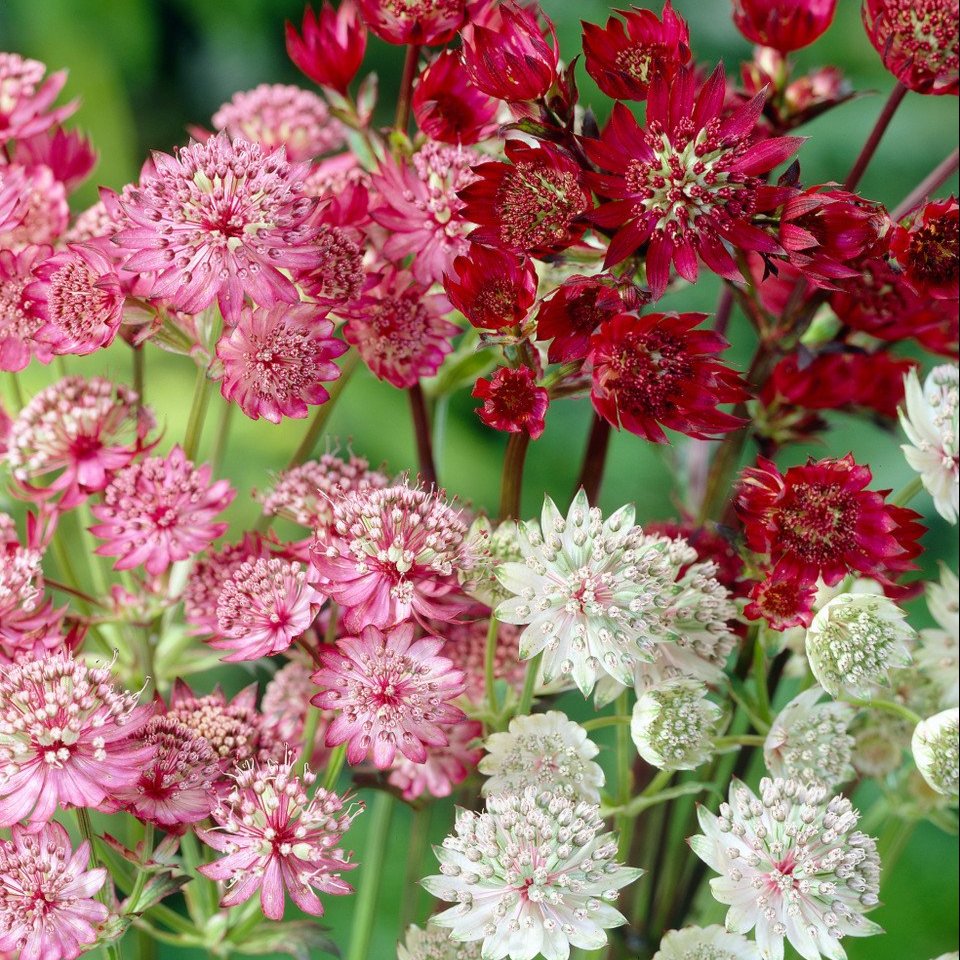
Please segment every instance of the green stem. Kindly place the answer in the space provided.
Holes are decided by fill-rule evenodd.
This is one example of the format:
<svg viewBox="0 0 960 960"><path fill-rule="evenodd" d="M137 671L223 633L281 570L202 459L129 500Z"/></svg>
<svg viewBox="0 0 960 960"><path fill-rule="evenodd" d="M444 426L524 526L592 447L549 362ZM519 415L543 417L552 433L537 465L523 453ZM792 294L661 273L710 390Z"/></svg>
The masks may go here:
<svg viewBox="0 0 960 960"><path fill-rule="evenodd" d="M334 749L331 753L327 763L322 787L329 792L334 791L345 762L346 746L340 745Z"/></svg>
<svg viewBox="0 0 960 960"><path fill-rule="evenodd" d="M616 753L617 785L620 806L624 806L629 802L633 789L632 762L631 750L632 744L629 724L630 714L629 690L625 690L616 700L616 716L620 721L616 730ZM618 847L619 857L622 861L630 850L633 832L633 820L620 814L615 819L615 825L619 835Z"/></svg>
<svg viewBox="0 0 960 960"><path fill-rule="evenodd" d="M75 811L78 828L83 839L88 843L90 851L90 864L93 869L101 869L102 865L96 850L95 837L88 808L78 807ZM110 883L108 872L108 879L97 893L97 898L111 913L114 909L108 890ZM109 960L121 960L120 953L116 942L109 942L103 945Z"/></svg>
<svg viewBox="0 0 960 960"><path fill-rule="evenodd" d="M150 919L163 923L172 930L190 936L197 936L197 929L191 921L162 903L157 903L150 907L146 915Z"/></svg>
<svg viewBox="0 0 960 960"><path fill-rule="evenodd" d="M735 746L763 746L766 741L766 737L762 735L746 735L721 736L713 739L714 746L718 749L724 749Z"/></svg>
<svg viewBox="0 0 960 960"><path fill-rule="evenodd" d="M146 885L149 875L147 870L141 869L137 873L133 888L127 898L129 912L136 912L137 903ZM155 825L150 822L145 822L144 829L143 849L144 853L143 860L147 861L152 853L154 844Z"/></svg>
<svg viewBox="0 0 960 960"><path fill-rule="evenodd" d="M497 620L491 611L485 646L485 656L484 660L485 676L485 691L488 708L492 716L496 716L499 710L497 693L495 687L495 663L498 641L499 625Z"/></svg>
<svg viewBox="0 0 960 960"><path fill-rule="evenodd" d="M896 715L915 725L922 721L922 717L904 705L895 702L881 699L865 700L854 698L846 698L846 702L863 709L876 709Z"/></svg>
<svg viewBox="0 0 960 960"><path fill-rule="evenodd" d="M891 499L890 503L897 506L906 506L923 488L922 477L918 475L914 477Z"/></svg>
<svg viewBox="0 0 960 960"><path fill-rule="evenodd" d="M363 857L360 863L361 876L353 908L353 921L351 929L350 945L345 960L368 960L370 953L370 944L375 924L377 898L384 864L386 848L393 808L393 797L385 792L378 790L371 807L369 831Z"/></svg>
<svg viewBox="0 0 960 960"><path fill-rule="evenodd" d="M235 403L225 401L222 407L214 443L214 448L211 458L212 469L215 476L219 473L226 451L234 413L237 408Z"/></svg>
<svg viewBox="0 0 960 960"><path fill-rule="evenodd" d="M596 717L581 723L582 728L588 732L618 725L629 725L631 718L628 716L621 716L617 714L598 717Z"/></svg>
<svg viewBox="0 0 960 960"><path fill-rule="evenodd" d="M26 402L18 374L16 373L9 373L8 378L11 388L11 393L13 405L13 413L18 413L25 407Z"/></svg>
<svg viewBox="0 0 960 960"><path fill-rule="evenodd" d="M401 899L400 925L401 932L405 931L409 924L417 918L417 905L420 892L419 880L423 874L422 868L424 855L429 839L429 831L432 806L428 804L414 810L407 855L406 871Z"/></svg>
<svg viewBox="0 0 960 960"><path fill-rule="evenodd" d="M194 461L198 452L209 399L209 386L207 378L207 368L202 366L197 369L195 385L183 446L184 454L188 460Z"/></svg>
<svg viewBox="0 0 960 960"><path fill-rule="evenodd" d="M302 750L295 769L300 770L305 766L309 768L310 766L315 747L316 736L322 713L315 705L308 704L302 735Z"/></svg>
<svg viewBox="0 0 960 960"><path fill-rule="evenodd" d="M772 721L772 711L767 684L768 665L762 636L758 635L755 640L753 648L753 666L754 682L756 690L757 704L761 717L768 726Z"/></svg>
<svg viewBox="0 0 960 960"><path fill-rule="evenodd" d="M526 455L531 437L525 432L511 434L508 441L504 458L501 488L500 520L518 519L520 511L523 473Z"/></svg>
<svg viewBox="0 0 960 960"><path fill-rule="evenodd" d="M542 651L528 662L524 683L516 712L517 717L529 714L532 704L533 696L542 656Z"/></svg>

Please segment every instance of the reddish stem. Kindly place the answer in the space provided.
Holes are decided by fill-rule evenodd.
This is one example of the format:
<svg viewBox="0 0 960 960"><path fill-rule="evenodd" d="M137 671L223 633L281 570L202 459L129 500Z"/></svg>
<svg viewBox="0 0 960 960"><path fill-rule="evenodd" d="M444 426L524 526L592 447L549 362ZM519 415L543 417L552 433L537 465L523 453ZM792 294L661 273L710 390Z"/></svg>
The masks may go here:
<svg viewBox="0 0 960 960"><path fill-rule="evenodd" d="M424 483L432 487L437 485L437 475L434 463L429 421L424 395L421 387L418 383L408 389L410 405L417 450L420 475Z"/></svg>
<svg viewBox="0 0 960 960"><path fill-rule="evenodd" d="M518 519L520 511L523 473L526 455L530 440L529 434L522 432L511 434L508 441L504 458L501 491L500 520Z"/></svg>
<svg viewBox="0 0 960 960"><path fill-rule="evenodd" d="M417 74L417 69L420 47L414 43L407 46L397 105L394 128L401 132L406 133L408 126L412 100L413 84Z"/></svg>
<svg viewBox="0 0 960 960"><path fill-rule="evenodd" d="M960 150L955 148L895 209L891 214L891 219L896 222L904 218L927 200L929 196L945 183L947 179L955 173L960 165Z"/></svg>
<svg viewBox="0 0 960 960"><path fill-rule="evenodd" d="M898 81L891 92L869 136L844 183L844 190L853 191L858 186L884 134L899 106L907 92L907 88Z"/></svg>
<svg viewBox="0 0 960 960"><path fill-rule="evenodd" d="M611 424L595 412L593 418L580 472L574 492L582 487L586 494L588 501L592 505L596 504L599 497L607 456L611 434Z"/></svg>

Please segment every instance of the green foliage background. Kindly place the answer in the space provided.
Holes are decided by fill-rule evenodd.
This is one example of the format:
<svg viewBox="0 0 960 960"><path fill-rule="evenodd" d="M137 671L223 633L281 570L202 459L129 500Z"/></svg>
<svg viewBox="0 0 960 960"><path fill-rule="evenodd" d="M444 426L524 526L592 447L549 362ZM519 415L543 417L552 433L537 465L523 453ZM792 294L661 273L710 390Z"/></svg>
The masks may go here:
<svg viewBox="0 0 960 960"><path fill-rule="evenodd" d="M101 154L95 177L74 197L79 210L95 200L97 183L117 188L134 178L149 148L168 150L184 140L187 123L206 124L214 110L234 93L262 82L302 82L283 51L283 19L298 21L303 8L298 0L0 0L0 46L70 70L67 93L83 100L74 122L90 134ZM848 942L850 960L925 960L957 947L957 841L924 825L915 834L883 889L884 904L872 916L889 931L885 937ZM801 161L805 183L842 180L892 84L863 33L856 0L840 0L836 23L819 43L799 56L803 65L841 64L863 96L810 125ZM893 205L958 142L957 99L909 96L895 119L862 185L863 194ZM329 435L351 442L355 450L398 471L416 463L405 396L360 371L331 419ZM447 489L478 506L496 508L504 439L479 425L467 390L451 400L438 466ZM614 436L602 500L607 510L633 500L643 521L676 516L673 464L682 456L683 447L655 448L628 434ZM547 433L530 450L523 510L532 516L546 491L562 503L569 498L586 435L590 405L560 400L549 410ZM230 512L237 532L255 519L257 507L244 493L267 484L270 472L283 466L305 429L301 422L279 425L233 420L224 471L242 491ZM815 453L839 455L850 451L873 466L879 487L900 488L910 477L894 432L839 416ZM691 21L694 55L704 63L724 59L732 72L750 50L728 20L728 0L675 0L675 7ZM395 810L370 960L390 960L394 954L411 816L406 808ZM147 358L148 396L171 440L184 435L194 373L186 359L150 350ZM599 0L542 0L556 23L565 60L579 51L579 18L603 22L613 5ZM956 532L935 516L925 495L917 506L928 515L926 569L933 575L937 558L957 566ZM398 83L402 51L371 39L366 66L379 73L386 118ZM69 371L130 379L128 351L122 346L90 358L69 358ZM711 312L718 286L708 274L700 284L670 297L674 305ZM351 898L327 898L329 923L336 941L345 947L350 926ZM733 319L731 359L742 367L754 346L744 321ZM219 432L222 401L213 397L201 453L209 456ZM208 687L218 680L235 689L250 679L241 669L204 675L197 685ZM581 69L582 94L602 119L610 107ZM431 833L437 843L449 828L451 804L436 806ZM33 367L24 378L30 393L54 380L55 370ZM362 852L368 818L360 817L348 837L349 845ZM702 899L702 922L720 921L720 908ZM808 452L797 449L785 453L784 462L798 462ZM573 715L585 709L579 697L564 702ZM419 920L424 920L428 897L421 892ZM420 874L434 871L429 853ZM917 606L918 626L926 614Z"/></svg>

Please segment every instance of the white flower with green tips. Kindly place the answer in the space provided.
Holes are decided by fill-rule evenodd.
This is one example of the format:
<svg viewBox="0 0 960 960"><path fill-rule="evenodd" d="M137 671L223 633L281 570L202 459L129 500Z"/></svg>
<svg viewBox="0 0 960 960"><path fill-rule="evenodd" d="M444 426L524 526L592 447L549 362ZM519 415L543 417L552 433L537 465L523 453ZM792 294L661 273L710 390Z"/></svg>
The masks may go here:
<svg viewBox="0 0 960 960"><path fill-rule="evenodd" d="M722 714L720 707L708 699L705 685L691 678L677 678L663 683L640 696L635 704L631 720L631 736L641 757L656 768L675 770L693 770L709 759L713 751L712 739L716 734Z"/></svg>
<svg viewBox="0 0 960 960"><path fill-rule="evenodd" d="M719 925L712 925L707 927L687 927L680 930L671 930L664 935L657 953L653 956L653 960L762 960L761 955L755 943L748 940L741 934L729 932Z"/></svg>
<svg viewBox="0 0 960 960"><path fill-rule="evenodd" d="M960 709L954 708L935 715L917 724L912 739L912 750L917 767L924 779L934 791L946 796L957 797L960 774Z"/></svg>

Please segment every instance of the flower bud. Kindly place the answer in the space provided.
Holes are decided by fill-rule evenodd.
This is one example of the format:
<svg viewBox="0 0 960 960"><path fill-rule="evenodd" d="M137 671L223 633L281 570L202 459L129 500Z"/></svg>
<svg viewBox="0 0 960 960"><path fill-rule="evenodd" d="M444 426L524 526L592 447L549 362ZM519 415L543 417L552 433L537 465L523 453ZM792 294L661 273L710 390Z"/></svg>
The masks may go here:
<svg viewBox="0 0 960 960"><path fill-rule="evenodd" d="M639 698L634 708L631 724L631 734L640 755L649 763L659 768L676 770L693 769L705 761L710 755L712 747L711 740L721 716L721 709L706 697L706 688L702 683L681 676L648 691Z"/></svg>
<svg viewBox="0 0 960 960"><path fill-rule="evenodd" d="M331 88L344 94L359 68L365 54L367 31L360 18L353 0L344 0L336 11L326 0L317 16L309 6L305 9L300 35L290 22L286 22L286 45L288 54L295 65L318 85Z"/></svg>
<svg viewBox="0 0 960 960"><path fill-rule="evenodd" d="M958 797L958 775L960 771L960 748L957 741L960 736L960 709L954 708L942 712L920 722L913 733L912 750L919 771L931 788L942 795Z"/></svg>
<svg viewBox="0 0 960 960"><path fill-rule="evenodd" d="M773 48L783 53L793 51L810 45L822 35L831 24L836 10L837 0L733 0L733 17L735 25L746 38L754 43Z"/></svg>

